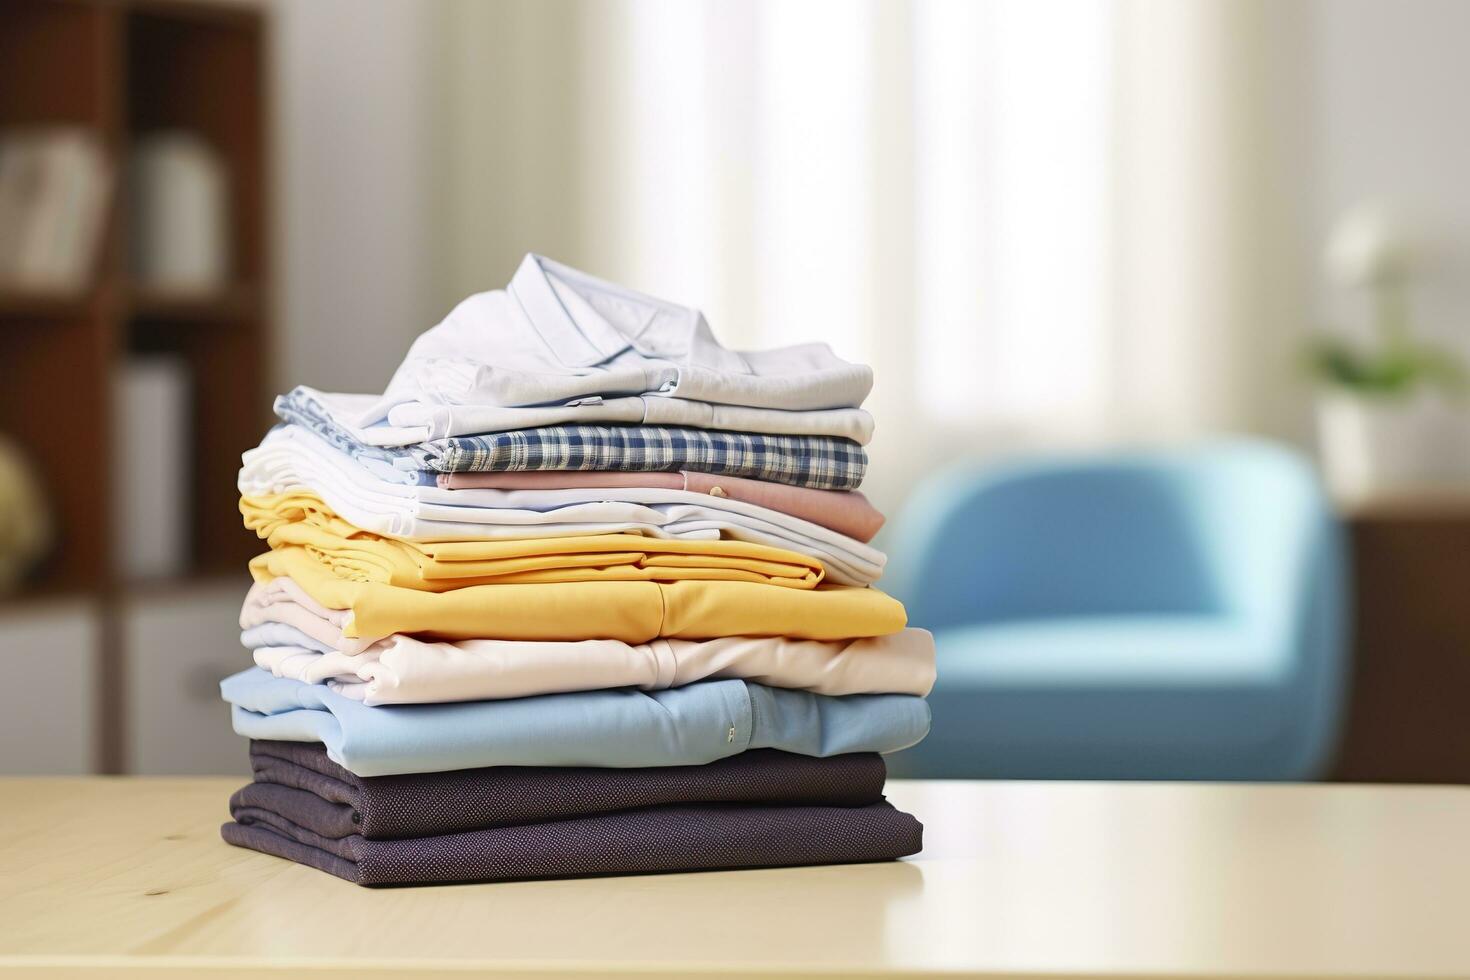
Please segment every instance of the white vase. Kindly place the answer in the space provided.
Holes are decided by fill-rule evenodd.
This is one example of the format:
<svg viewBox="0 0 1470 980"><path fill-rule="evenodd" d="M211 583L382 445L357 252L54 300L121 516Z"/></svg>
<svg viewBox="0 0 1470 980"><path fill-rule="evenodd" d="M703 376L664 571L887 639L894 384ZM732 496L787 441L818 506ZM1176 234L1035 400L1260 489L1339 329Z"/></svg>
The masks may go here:
<svg viewBox="0 0 1470 980"><path fill-rule="evenodd" d="M1335 497L1351 501L1423 491L1470 489L1470 403L1425 393L1399 397L1366 397L1334 392L1319 397L1317 409L1318 438L1326 482Z"/></svg>

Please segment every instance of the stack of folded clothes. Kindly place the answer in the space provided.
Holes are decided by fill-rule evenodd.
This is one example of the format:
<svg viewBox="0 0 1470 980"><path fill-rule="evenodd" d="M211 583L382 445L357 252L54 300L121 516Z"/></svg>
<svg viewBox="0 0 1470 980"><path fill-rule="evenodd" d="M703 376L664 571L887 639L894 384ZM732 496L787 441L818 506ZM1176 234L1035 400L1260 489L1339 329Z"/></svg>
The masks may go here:
<svg viewBox="0 0 1470 980"><path fill-rule="evenodd" d="M418 884L886 860L918 851L921 825L883 800L884 754L912 745L927 733L935 662L931 635L905 626L903 606L872 586L885 559L869 543L883 519L859 492L873 420L860 407L871 385L871 370L839 360L824 344L745 353L721 348L701 315L529 255L507 288L471 297L416 341L382 397L294 390L276 401L282 424L245 456L239 480L244 521L270 548L249 566L255 582L241 612L242 639L257 664L221 683L237 732L249 738L254 781L233 796L225 840L316 867L364 885Z"/></svg>

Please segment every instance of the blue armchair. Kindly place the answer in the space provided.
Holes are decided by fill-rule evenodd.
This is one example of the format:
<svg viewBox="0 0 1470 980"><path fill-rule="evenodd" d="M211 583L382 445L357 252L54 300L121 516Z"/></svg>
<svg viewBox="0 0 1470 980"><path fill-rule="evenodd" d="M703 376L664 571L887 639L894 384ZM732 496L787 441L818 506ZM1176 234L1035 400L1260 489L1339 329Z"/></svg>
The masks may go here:
<svg viewBox="0 0 1470 980"><path fill-rule="evenodd" d="M1312 471L1300 458L1273 444L1241 441L1188 450L960 466L935 476L916 492L893 532L888 587L907 603L911 623L935 631L940 676L931 700L935 724L927 741L892 760L896 775L943 777L1291 780L1318 776L1330 760L1344 692L1346 587L1341 535Z"/></svg>

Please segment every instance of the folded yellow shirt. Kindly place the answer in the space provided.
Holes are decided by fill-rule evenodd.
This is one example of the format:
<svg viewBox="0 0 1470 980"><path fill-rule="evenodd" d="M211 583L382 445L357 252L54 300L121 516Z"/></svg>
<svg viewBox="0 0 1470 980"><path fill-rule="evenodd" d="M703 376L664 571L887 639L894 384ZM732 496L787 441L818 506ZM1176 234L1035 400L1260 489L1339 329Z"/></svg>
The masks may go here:
<svg viewBox="0 0 1470 980"><path fill-rule="evenodd" d="M747 582L813 590L826 572L819 560L791 551L740 541L661 539L622 533L500 540L473 539L439 542L414 542L365 531L341 518L316 496L308 493L241 498L240 507L246 525L275 549L298 546L339 579L439 592L477 585L641 581L666 582L693 580Z"/></svg>
<svg viewBox="0 0 1470 980"><path fill-rule="evenodd" d="M750 582L690 580L667 583L648 581L579 582L550 584L478 585L438 592L339 578L299 546L287 545L255 558L249 567L257 582L288 575L320 605L353 613L343 630L346 637L372 640L399 632L443 640L473 639L548 640L614 639L629 643L646 643L658 638L707 639L728 636L781 636L821 640L840 640L892 634L907 625L903 605L876 589L824 585L813 589L772 588Z"/></svg>

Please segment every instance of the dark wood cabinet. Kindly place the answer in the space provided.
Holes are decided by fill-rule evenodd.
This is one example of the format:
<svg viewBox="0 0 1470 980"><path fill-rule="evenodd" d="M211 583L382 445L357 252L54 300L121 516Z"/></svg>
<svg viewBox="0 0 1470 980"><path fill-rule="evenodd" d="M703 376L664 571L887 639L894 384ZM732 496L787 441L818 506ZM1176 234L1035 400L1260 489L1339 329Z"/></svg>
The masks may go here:
<svg viewBox="0 0 1470 980"><path fill-rule="evenodd" d="M1470 501L1470 497L1409 500L1347 509L1344 518L1351 542L1354 597L1351 685L1341 742L1331 778L1343 781L1380 782L1470 783Z"/></svg>

